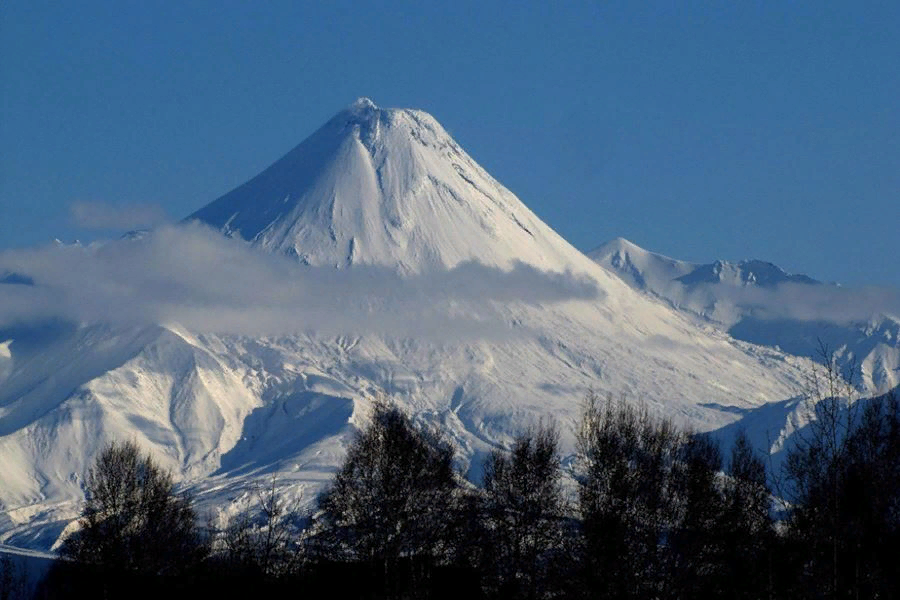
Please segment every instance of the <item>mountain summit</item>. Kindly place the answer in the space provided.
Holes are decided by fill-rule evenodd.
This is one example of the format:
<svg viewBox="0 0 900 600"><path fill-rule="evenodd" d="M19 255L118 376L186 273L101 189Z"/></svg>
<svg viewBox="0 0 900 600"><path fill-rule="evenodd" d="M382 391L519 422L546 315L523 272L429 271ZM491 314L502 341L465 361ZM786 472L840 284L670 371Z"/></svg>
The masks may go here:
<svg viewBox="0 0 900 600"><path fill-rule="evenodd" d="M463 261L475 259L490 266L507 266L516 259L539 268L561 270L583 262L583 257L475 162L430 114L418 110L380 108L367 98L360 98L258 176L189 216L269 251L296 256L306 264L341 267L356 264L375 264L399 268L403 272L420 272L429 267L451 267Z"/></svg>

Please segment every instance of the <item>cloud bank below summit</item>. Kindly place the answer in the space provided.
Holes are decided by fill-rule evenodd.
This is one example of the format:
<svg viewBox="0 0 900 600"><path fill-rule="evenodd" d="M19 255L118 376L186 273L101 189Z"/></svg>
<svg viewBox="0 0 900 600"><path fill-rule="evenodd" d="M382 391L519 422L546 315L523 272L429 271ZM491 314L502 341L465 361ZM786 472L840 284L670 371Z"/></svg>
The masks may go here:
<svg viewBox="0 0 900 600"><path fill-rule="evenodd" d="M507 271L468 261L450 269L402 277L386 267L359 265L349 269L303 266L291 259L262 252L198 224L165 226L140 239L121 240L90 246L53 246L0 252L0 273L16 274L0 286L0 328L49 320L122 325L178 324L198 332L269 336L311 331L338 334L387 334L447 339L515 336L500 312L503 303L514 302L534 305L601 298L602 293L592 279L570 273L545 272L520 262Z"/></svg>
<svg viewBox="0 0 900 600"><path fill-rule="evenodd" d="M749 312L757 319L769 321L787 319L806 322L819 321L843 325L867 321L881 316L900 317L900 290L894 288L871 286L857 288L832 285L816 285L788 282L769 288L720 284L704 284L688 287L676 281L656 285L656 292L678 305L692 308L726 324L733 324Z"/></svg>

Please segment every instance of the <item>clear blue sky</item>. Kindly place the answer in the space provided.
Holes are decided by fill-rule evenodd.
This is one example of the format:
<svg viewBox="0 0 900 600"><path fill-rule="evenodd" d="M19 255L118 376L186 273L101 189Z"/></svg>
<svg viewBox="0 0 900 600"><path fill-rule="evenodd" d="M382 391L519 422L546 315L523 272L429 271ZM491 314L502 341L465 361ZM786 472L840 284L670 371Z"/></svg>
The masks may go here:
<svg viewBox="0 0 900 600"><path fill-rule="evenodd" d="M114 233L79 228L70 208L80 202L160 206L172 219L181 218L248 179L306 137L333 114L363 94L383 106L418 107L432 113L480 163L574 245L585 250L619 235L647 248L688 260L759 258L820 278L854 284L900 284L900 2L702 2L668 3L620 2L204 2L3 0L0 4L0 249Z"/></svg>

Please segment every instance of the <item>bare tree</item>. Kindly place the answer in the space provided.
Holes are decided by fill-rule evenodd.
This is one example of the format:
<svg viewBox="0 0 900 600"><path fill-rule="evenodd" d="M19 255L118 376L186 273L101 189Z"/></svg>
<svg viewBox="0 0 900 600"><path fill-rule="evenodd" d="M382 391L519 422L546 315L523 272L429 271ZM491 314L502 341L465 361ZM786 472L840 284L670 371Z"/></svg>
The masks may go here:
<svg viewBox="0 0 900 600"><path fill-rule="evenodd" d="M857 425L858 404L852 381L843 377L833 354L824 343L820 343L819 351L822 367L812 369L807 384L807 392L804 401L809 422L807 426L794 432L784 465L785 494L790 504L789 520L793 534L808 536L802 543L816 555L812 565L828 564L827 575L820 573L810 579L827 596L836 597L838 593L841 566L841 551L842 490L845 486L851 435Z"/></svg>
<svg viewBox="0 0 900 600"><path fill-rule="evenodd" d="M564 525L567 509L562 490L558 431L554 426L542 424L535 428L530 428L517 436L509 452L494 450L485 461L483 485L484 489L483 501L487 535L489 571L493 576L493 587L505 597L538 597L558 583L560 557L563 551Z"/></svg>
<svg viewBox="0 0 900 600"><path fill-rule="evenodd" d="M679 449L686 436L669 422L652 418L644 407L636 408L625 403L601 402L593 392L586 399L577 440L579 465L579 506L584 534L584 572L588 595L597 598L642 598L659 596L667 579L670 554L665 544L666 536L678 515L678 505L670 494L672 472Z"/></svg>
<svg viewBox="0 0 900 600"><path fill-rule="evenodd" d="M331 486L320 498L320 538L328 543L328 555L371 564L387 591L410 585L399 581L398 568L401 559L408 564L413 562L423 569L446 553L451 522L457 495L457 476L453 467L453 447L436 432L416 427L400 408L378 400L369 426L360 431L348 450L346 458ZM427 577L424 573L413 574L412 579Z"/></svg>
<svg viewBox="0 0 900 600"><path fill-rule="evenodd" d="M218 554L229 568L238 570L244 573L269 578L277 578L296 573L301 562L300 543L302 535L302 524L309 518L301 513L296 502L290 502L278 488L277 479L274 474L268 486L256 486L254 490L256 511L248 508L231 521L220 537Z"/></svg>
<svg viewBox="0 0 900 600"><path fill-rule="evenodd" d="M775 546L775 524L772 513L772 496L763 459L754 452L745 433L741 432L734 441L724 483L725 510L720 525L725 534L727 566L727 576L734 592L732 597L751 599L755 598L772 597L774 584L771 563Z"/></svg>
<svg viewBox="0 0 900 600"><path fill-rule="evenodd" d="M666 549L669 560L670 583L669 598L730 598L734 593L725 577L726 565L725 532L721 526L725 511L722 476L722 454L718 442L708 435L687 434L678 449L670 475L669 496L677 509L669 526Z"/></svg>
<svg viewBox="0 0 900 600"><path fill-rule="evenodd" d="M897 546L900 541L900 406L894 393L883 396L851 402L844 398L824 398L817 404L816 417L804 434L797 439L788 456L787 475L793 502L788 523L788 532L794 548L803 548L806 560L798 586L819 597L896 597L900 592L900 578L896 573Z"/></svg>
<svg viewBox="0 0 900 600"><path fill-rule="evenodd" d="M62 557L84 564L94 565L105 571L130 572L151 575L172 575L182 573L199 563L208 554L208 546L196 523L191 497L176 494L172 477L155 463L148 454L142 455L135 442L110 443L98 456L86 479L85 501L79 522L80 529L65 540L60 551Z"/></svg>

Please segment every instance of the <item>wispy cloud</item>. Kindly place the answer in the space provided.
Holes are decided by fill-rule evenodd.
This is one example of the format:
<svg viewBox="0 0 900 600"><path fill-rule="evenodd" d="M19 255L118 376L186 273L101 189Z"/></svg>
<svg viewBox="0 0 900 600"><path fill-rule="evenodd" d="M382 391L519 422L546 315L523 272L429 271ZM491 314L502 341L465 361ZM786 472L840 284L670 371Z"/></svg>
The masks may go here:
<svg viewBox="0 0 900 600"><path fill-rule="evenodd" d="M688 287L674 281L659 289L661 293L678 305L687 306L698 312L703 312L724 323L732 324L750 311L754 317L767 320L787 319L801 321L821 321L844 325L868 320L875 316L886 315L900 318L900 289L885 287L846 287L830 285L812 285L800 283L782 283L775 287L738 286L723 284L705 284Z"/></svg>
<svg viewBox="0 0 900 600"><path fill-rule="evenodd" d="M75 201L70 206L70 214L72 222L78 227L85 229L105 229L126 230L144 228L164 223L168 218L162 208L153 204L118 204L96 201Z"/></svg>
<svg viewBox="0 0 900 600"><path fill-rule="evenodd" d="M772 290L756 289L746 291L736 300L756 310L756 316L763 318L778 319L786 318L807 321L820 320L843 324L868 320L874 316L885 315L900 317L900 290L893 288L869 286L851 288L827 285L814 286L792 283L785 283Z"/></svg>
<svg viewBox="0 0 900 600"><path fill-rule="evenodd" d="M388 268L359 266L348 269L303 266L288 258L264 253L195 224L163 227L139 240L122 240L95 247L46 247L0 253L0 272L16 273L34 280L34 285L0 285L0 326L45 319L122 324L177 323L196 331L256 335L278 335L312 330L327 333L387 333L404 336L475 337L512 335L503 315L503 304L511 302L538 304L599 297L600 292L593 280L568 273L547 273L521 263L506 271L469 262L450 269L403 277Z"/></svg>

